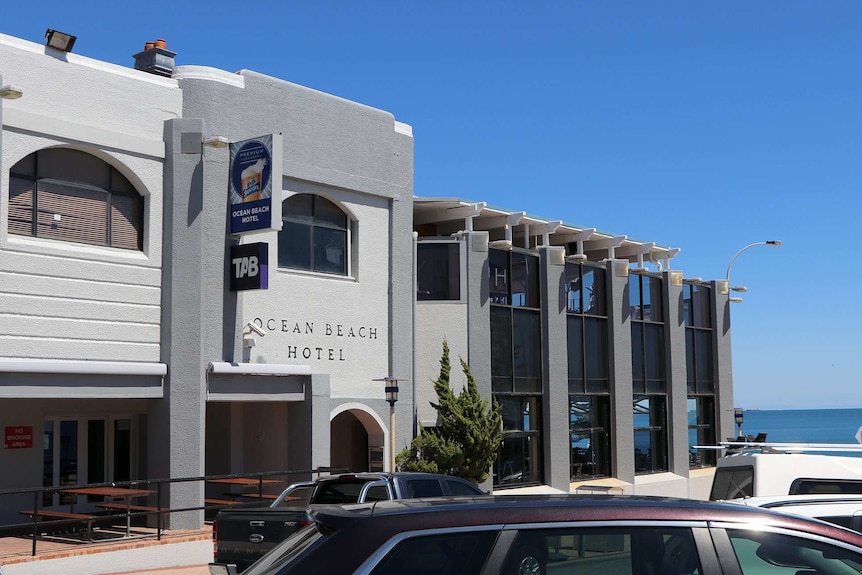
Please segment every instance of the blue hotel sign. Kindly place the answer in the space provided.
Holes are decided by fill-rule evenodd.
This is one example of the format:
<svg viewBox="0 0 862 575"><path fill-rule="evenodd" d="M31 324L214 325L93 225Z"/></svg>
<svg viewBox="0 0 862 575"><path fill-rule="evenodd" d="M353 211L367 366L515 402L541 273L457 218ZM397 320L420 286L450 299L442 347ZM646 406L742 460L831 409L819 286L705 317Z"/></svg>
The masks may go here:
<svg viewBox="0 0 862 575"><path fill-rule="evenodd" d="M230 234L239 234L255 231L265 231L280 228L280 212L277 220L273 222L273 203L275 199L280 202L280 145L273 154L273 134L266 136L230 143L229 199L230 203ZM274 177L278 178L278 199L274 197L273 183Z"/></svg>

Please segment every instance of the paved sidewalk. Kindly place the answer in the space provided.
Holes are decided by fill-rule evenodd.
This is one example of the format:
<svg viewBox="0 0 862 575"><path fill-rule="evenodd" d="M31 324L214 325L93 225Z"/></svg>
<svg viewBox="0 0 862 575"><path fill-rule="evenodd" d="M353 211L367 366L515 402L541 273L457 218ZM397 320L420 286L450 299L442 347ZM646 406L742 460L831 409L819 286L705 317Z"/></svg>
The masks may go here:
<svg viewBox="0 0 862 575"><path fill-rule="evenodd" d="M103 575L209 575L209 571L207 565L203 565L199 566L177 567L152 570L128 572L112 573L100 574Z"/></svg>
<svg viewBox="0 0 862 575"><path fill-rule="evenodd" d="M63 540L58 537L37 541L37 556L31 556L32 539L8 537L0 538L0 569L4 575L44 575L56 573L67 575L113 575L117 574L160 575L209 575L207 563L212 560L212 530L208 525L199 530L177 530L164 532L160 541L153 535L131 538L112 538L93 543L67 538Z"/></svg>

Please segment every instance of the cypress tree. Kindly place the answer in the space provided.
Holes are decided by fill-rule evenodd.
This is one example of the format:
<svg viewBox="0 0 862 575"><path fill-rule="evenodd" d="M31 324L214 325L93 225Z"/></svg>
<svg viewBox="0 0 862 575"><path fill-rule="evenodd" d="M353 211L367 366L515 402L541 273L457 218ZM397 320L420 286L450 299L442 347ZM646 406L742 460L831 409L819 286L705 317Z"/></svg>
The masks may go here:
<svg viewBox="0 0 862 575"><path fill-rule="evenodd" d="M460 359L461 366L467 381L457 396L450 386L450 366L448 344L444 339L442 356L440 362L440 374L434 385L438 401L430 403L438 413L438 427L422 428L420 434L396 458L398 468L405 471L419 471L439 473L461 477L478 484L486 480L491 466L496 458L498 447L502 438L502 418L500 405L481 397L468 365L464 360Z"/></svg>

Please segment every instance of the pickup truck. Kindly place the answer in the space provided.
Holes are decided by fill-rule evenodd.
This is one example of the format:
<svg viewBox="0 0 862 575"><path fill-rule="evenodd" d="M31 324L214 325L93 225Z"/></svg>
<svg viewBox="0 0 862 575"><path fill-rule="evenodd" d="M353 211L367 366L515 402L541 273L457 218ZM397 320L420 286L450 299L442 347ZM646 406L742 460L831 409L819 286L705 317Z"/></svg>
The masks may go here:
<svg viewBox="0 0 862 575"><path fill-rule="evenodd" d="M308 507L332 504L359 503L375 501L429 497L484 494L477 486L461 478L427 473L396 472L392 473L355 473L322 477L314 481L296 483L287 487L269 507L224 509L219 512L213 523L214 562L224 564L235 564L239 573L248 567L278 543L313 520L307 512Z"/></svg>

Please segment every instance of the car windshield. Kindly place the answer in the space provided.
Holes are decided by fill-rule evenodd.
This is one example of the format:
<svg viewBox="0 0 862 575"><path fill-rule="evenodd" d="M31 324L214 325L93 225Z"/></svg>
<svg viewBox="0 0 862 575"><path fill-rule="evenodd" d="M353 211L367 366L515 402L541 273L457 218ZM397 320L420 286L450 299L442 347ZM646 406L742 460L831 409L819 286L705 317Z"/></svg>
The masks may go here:
<svg viewBox="0 0 862 575"><path fill-rule="evenodd" d="M714 477L710 496L710 500L725 500L746 497L750 497L754 495L754 474L753 467L749 466L742 467L730 467L720 468L716 470Z"/></svg>
<svg viewBox="0 0 862 575"><path fill-rule="evenodd" d="M317 530L317 525L313 523L304 527L277 545L265 555L243 572L244 575L261 575L275 572L284 566L287 565L306 551L320 543L326 536Z"/></svg>
<svg viewBox="0 0 862 575"><path fill-rule="evenodd" d="M301 486L294 489L278 503L278 506L283 507L307 507L312 491L313 485L304 485L306 486Z"/></svg>
<svg viewBox="0 0 862 575"><path fill-rule="evenodd" d="M337 480L322 482L318 485L315 493L312 498L314 504L334 504L357 503L358 499L363 486L371 480L362 478L347 479L341 478Z"/></svg>

